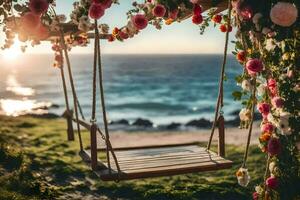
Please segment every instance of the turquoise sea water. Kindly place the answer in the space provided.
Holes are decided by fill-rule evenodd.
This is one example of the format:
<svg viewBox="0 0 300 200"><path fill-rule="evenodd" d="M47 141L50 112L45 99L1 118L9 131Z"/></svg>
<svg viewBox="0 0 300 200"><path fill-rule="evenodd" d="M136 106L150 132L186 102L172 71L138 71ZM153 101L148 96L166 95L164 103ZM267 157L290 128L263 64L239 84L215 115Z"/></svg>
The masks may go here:
<svg viewBox="0 0 300 200"><path fill-rule="evenodd" d="M127 119L131 122L140 117L148 119L157 124L165 124L173 122L184 123L192 119L202 118L211 119L213 114L217 96L219 72L222 59L221 55L103 55L105 95L109 120ZM57 104L60 108L50 108L49 112L60 114L64 111L64 101L59 70L52 67L53 55L25 55L13 61L6 60L1 57L0 76L0 106L2 114L16 115L25 112L39 111L46 112L38 108L52 104ZM70 55L78 94L86 119L90 118L92 94L91 86L92 82L92 55ZM238 110L240 106L238 102L234 102L231 93L238 87L233 79L237 74L241 73L242 69L233 56L229 56L226 72L227 81L225 83L225 115L229 115L233 111ZM101 112L98 104L98 118Z"/></svg>

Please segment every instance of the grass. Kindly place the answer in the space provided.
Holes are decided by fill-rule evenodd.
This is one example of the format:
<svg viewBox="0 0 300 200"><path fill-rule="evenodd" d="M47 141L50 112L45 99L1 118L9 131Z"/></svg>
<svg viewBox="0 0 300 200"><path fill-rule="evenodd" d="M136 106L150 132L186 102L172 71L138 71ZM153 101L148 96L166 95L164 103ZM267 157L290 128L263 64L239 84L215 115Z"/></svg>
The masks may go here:
<svg viewBox="0 0 300 200"><path fill-rule="evenodd" d="M250 148L248 163L248 167L251 177L251 182L247 188L240 187L237 183L235 176L235 172L240 166L243 156L243 151L244 147L227 145L227 157L235 163L232 169L194 174L120 182L121 183L109 182L110 183L100 181L82 161L78 155L79 146L78 141L72 142L67 142L66 137L66 125L64 119L42 119L27 117L19 117L15 118L0 116L0 199L83 199L92 197L95 199L127 199L135 200L146 199L156 200L178 199L182 200L211 199L233 200L238 199L250 199L254 186L259 183L264 172L265 157L255 145ZM88 132L83 132L83 140L88 144Z"/></svg>

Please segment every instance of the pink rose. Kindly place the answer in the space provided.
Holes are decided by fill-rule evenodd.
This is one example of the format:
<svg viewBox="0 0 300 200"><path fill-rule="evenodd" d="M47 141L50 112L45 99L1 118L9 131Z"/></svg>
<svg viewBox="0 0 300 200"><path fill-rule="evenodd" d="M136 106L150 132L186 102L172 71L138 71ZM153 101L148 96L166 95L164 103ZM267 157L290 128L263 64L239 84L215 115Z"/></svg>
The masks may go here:
<svg viewBox="0 0 300 200"><path fill-rule="evenodd" d="M263 118L267 118L267 116L270 112L270 105L267 103L260 103L256 106L258 107L258 111L262 114Z"/></svg>
<svg viewBox="0 0 300 200"><path fill-rule="evenodd" d="M262 124L261 129L262 132L266 132L270 133L274 131L274 127L271 123L267 122L267 123Z"/></svg>
<svg viewBox="0 0 300 200"><path fill-rule="evenodd" d="M47 12L49 5L49 4L47 0L30 0L29 3L29 8L31 11L32 12L37 15L40 15L46 12Z"/></svg>
<svg viewBox="0 0 300 200"><path fill-rule="evenodd" d="M270 177L266 180L266 184L268 188L272 189L276 189L279 185L279 180L275 177Z"/></svg>
<svg viewBox="0 0 300 200"><path fill-rule="evenodd" d="M275 96L277 93L277 84L276 80L271 78L271 79L268 80L267 83L268 88L273 96Z"/></svg>
<svg viewBox="0 0 300 200"><path fill-rule="evenodd" d="M199 2L199 0L191 0L189 1L193 4L198 4Z"/></svg>
<svg viewBox="0 0 300 200"><path fill-rule="evenodd" d="M246 67L248 74L253 76L254 75L255 75L263 70L263 64L261 60L254 58L255 59L251 59L247 61L246 66Z"/></svg>
<svg viewBox="0 0 300 200"><path fill-rule="evenodd" d="M153 15L157 17L162 17L164 16L166 12L166 8L162 5L160 4L158 4L153 8L152 13Z"/></svg>
<svg viewBox="0 0 300 200"><path fill-rule="evenodd" d="M258 200L259 196L260 195L256 192L255 191L252 195L253 200Z"/></svg>
<svg viewBox="0 0 300 200"><path fill-rule="evenodd" d="M267 151L268 151L271 156L273 156L278 155L281 151L281 145L279 139L275 138L271 138L268 143Z"/></svg>
<svg viewBox="0 0 300 200"><path fill-rule="evenodd" d="M31 12L28 12L26 13L22 16L20 20L21 22L21 26L24 31L28 33L32 33L31 34L35 32L39 27L40 23L40 17Z"/></svg>
<svg viewBox="0 0 300 200"><path fill-rule="evenodd" d="M297 19L298 15L298 11L296 7L291 3L285 2L278 2L278 3L274 5L270 12L270 17L273 23L284 27L288 27L295 23Z"/></svg>
<svg viewBox="0 0 300 200"><path fill-rule="evenodd" d="M148 21L145 16L141 14L138 14L132 17L132 19L133 25L139 30L141 30L147 27L148 23Z"/></svg>
<svg viewBox="0 0 300 200"><path fill-rule="evenodd" d="M35 37L40 40L44 40L48 38L49 36L49 32L48 28L41 24L40 24L36 31L35 32Z"/></svg>
<svg viewBox="0 0 300 200"><path fill-rule="evenodd" d="M277 97L272 98L271 102L274 107L277 108L282 108L284 103L284 100L281 98L277 96Z"/></svg>
<svg viewBox="0 0 300 200"><path fill-rule="evenodd" d="M93 19L99 19L103 16L105 12L104 9L101 4L95 3L94 3L90 6L89 11L89 16Z"/></svg>

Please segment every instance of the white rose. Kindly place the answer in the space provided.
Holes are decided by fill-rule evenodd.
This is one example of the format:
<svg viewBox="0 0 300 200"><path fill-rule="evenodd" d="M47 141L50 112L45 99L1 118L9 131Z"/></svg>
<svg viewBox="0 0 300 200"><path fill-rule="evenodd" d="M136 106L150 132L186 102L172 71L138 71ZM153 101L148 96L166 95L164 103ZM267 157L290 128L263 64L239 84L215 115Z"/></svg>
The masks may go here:
<svg viewBox="0 0 300 200"><path fill-rule="evenodd" d="M273 51L275 49L276 45L276 44L273 39L267 39L266 42L265 46L266 50L271 51Z"/></svg>
<svg viewBox="0 0 300 200"><path fill-rule="evenodd" d="M261 186L257 186L256 185L255 190L258 194L262 194L263 192L263 188Z"/></svg>
<svg viewBox="0 0 300 200"><path fill-rule="evenodd" d="M262 30L262 33L266 35L271 32L271 29L270 29L266 27L265 26Z"/></svg>
<svg viewBox="0 0 300 200"><path fill-rule="evenodd" d="M258 97L259 96L263 96L264 95L266 91L266 86L267 88L266 84L260 84L257 88Z"/></svg>
<svg viewBox="0 0 300 200"><path fill-rule="evenodd" d="M263 16L261 13L257 13L253 16L252 20L254 24L258 24L260 18L264 17Z"/></svg>
<svg viewBox="0 0 300 200"><path fill-rule="evenodd" d="M250 176L248 172L248 169L244 168L240 168L237 173L237 177L239 185L244 186L242 187L246 187L249 184L250 180Z"/></svg>
<svg viewBox="0 0 300 200"><path fill-rule="evenodd" d="M249 80L243 80L241 86L244 91L251 91L252 90L252 86Z"/></svg>
<svg viewBox="0 0 300 200"><path fill-rule="evenodd" d="M274 171L276 164L275 162L271 162L269 165L269 171L272 173Z"/></svg>
<svg viewBox="0 0 300 200"><path fill-rule="evenodd" d="M244 108L240 111L239 116L241 121L249 121L251 117L251 111L248 109Z"/></svg>
<svg viewBox="0 0 300 200"><path fill-rule="evenodd" d="M290 135L292 132L291 133L291 128L289 127L289 123L290 113L286 112L284 112L280 113L280 115L278 125L277 127L281 130L282 134L286 135Z"/></svg>

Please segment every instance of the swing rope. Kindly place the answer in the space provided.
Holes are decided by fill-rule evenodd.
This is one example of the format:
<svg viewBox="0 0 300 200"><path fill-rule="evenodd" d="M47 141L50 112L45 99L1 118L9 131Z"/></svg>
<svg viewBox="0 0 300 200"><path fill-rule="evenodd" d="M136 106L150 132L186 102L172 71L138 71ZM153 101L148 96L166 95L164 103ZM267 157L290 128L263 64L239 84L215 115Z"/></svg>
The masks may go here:
<svg viewBox="0 0 300 200"><path fill-rule="evenodd" d="M214 119L212 127L210 136L207 147L207 150L210 150L211 145L215 129L217 125L218 117L223 116L222 109L224 105L223 99L224 99L223 95L224 91L224 83L225 69L227 60L227 56L229 39L229 33L228 29L225 36L225 41L224 54L223 61L221 69L219 85L218 96L216 106ZM232 9L231 0L228 0L228 11L227 28L227 30L230 25L231 23L231 13Z"/></svg>
<svg viewBox="0 0 300 200"><path fill-rule="evenodd" d="M255 88L256 83L256 79L254 79L253 82L253 87L254 85L251 97L252 101L251 110L251 119L249 127L247 142L244 155L242 166L242 168L246 168L246 165L248 154L250 143L252 132L254 119L254 115L256 102L256 86Z"/></svg>
<svg viewBox="0 0 300 200"><path fill-rule="evenodd" d="M61 44L63 48L64 57L66 58L67 67L68 71L69 78L71 86L71 92L72 90L74 108L76 120L77 130L78 136L79 138L80 150L83 151L83 146L80 127L79 121L78 110L78 103L77 95L74 83L72 72L71 65L69 57L67 48L64 37L64 32L62 27L60 25L60 32Z"/></svg>
<svg viewBox="0 0 300 200"><path fill-rule="evenodd" d="M97 73L96 75L97 67L97 60L98 62L99 83L101 106L102 110L102 114L105 132L105 137L104 135L99 128L97 129L100 134L105 141L106 145L106 154L109 173L111 173L111 169L110 156L109 152L111 152L113 158L118 171L118 176L120 176L120 172L121 172L119 164L116 156L110 141L106 112L104 93L103 80L102 64L101 55L100 40L100 36L97 23L97 20L95 20L95 35L94 56L93 77L93 98L92 117L94 124L96 120L95 112L96 114L96 87L97 89L96 79Z"/></svg>

